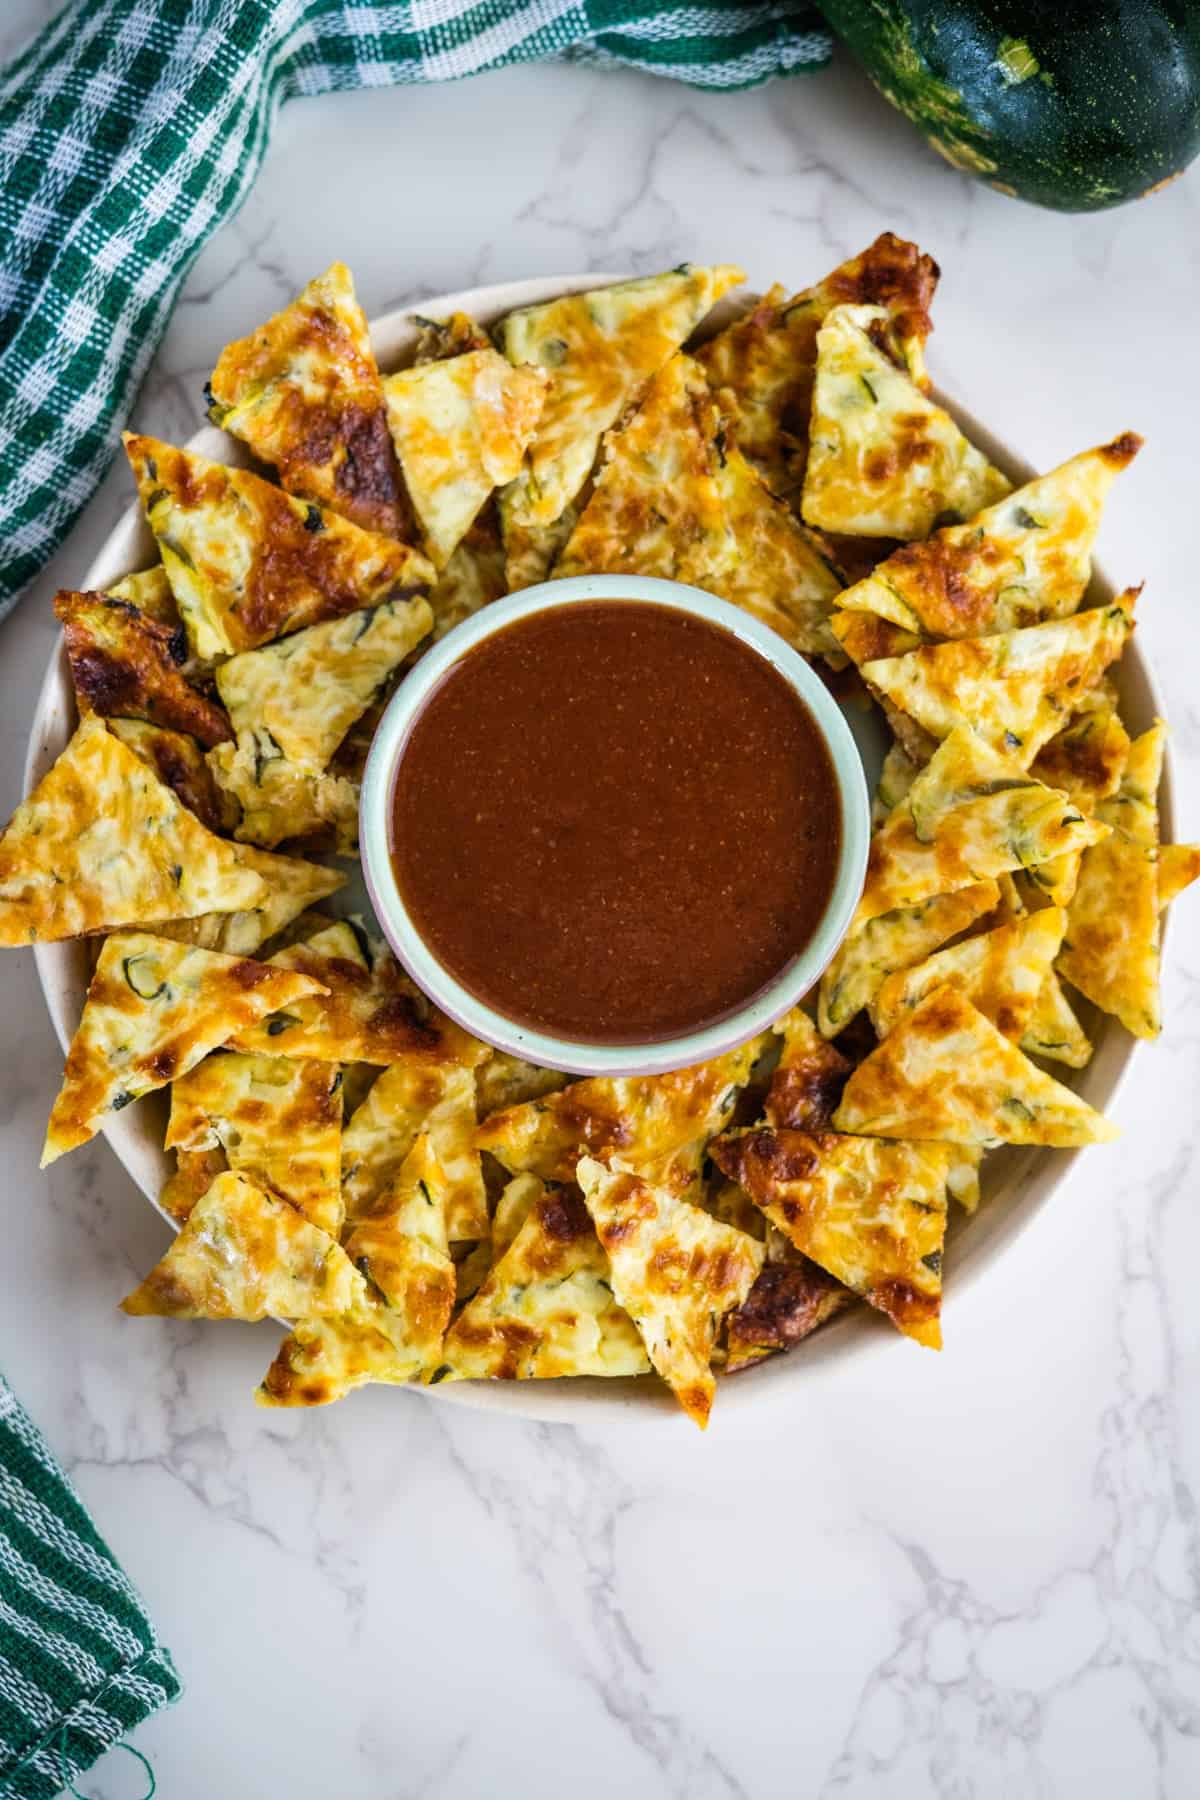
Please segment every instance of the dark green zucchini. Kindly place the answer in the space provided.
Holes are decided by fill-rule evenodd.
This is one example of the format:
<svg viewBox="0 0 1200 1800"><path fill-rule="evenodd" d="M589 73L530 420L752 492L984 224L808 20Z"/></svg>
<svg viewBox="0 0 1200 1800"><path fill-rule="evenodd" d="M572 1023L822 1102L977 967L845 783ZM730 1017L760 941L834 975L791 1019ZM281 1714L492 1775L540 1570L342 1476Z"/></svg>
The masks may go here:
<svg viewBox="0 0 1200 1800"><path fill-rule="evenodd" d="M1200 151L1200 5L1193 0L1055 0L822 0L828 20L879 88L951 163L1006 193L1068 212L1107 208L1152 191L1180 173Z"/></svg>

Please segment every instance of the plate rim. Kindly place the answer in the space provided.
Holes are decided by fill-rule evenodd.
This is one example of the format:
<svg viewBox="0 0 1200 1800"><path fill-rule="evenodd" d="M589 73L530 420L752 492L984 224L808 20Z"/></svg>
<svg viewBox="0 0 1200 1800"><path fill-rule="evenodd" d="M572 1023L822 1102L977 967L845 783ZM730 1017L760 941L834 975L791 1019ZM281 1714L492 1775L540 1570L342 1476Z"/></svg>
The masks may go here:
<svg viewBox="0 0 1200 1800"><path fill-rule="evenodd" d="M540 1422L576 1424L591 1419L683 1419L662 1382L588 1377L536 1382L471 1381L415 1390L432 1399L478 1410L506 1412ZM419 318L463 311L487 325L513 309L633 278L629 272L592 271L475 286L389 310L368 322L372 343L386 373L415 345ZM1016 1154L1011 1175L989 1202L995 1221L989 1237L955 1274L943 1297L942 1316L956 1315L974 1286L1003 1262L1006 1253L1029 1230L1074 1168L1082 1149L1056 1151L1034 1146ZM719 1385L721 1410L783 1400L781 1383L817 1379L826 1364L901 1346L899 1333L861 1306L826 1325L798 1354L777 1355ZM24 761L22 792L28 794L69 737L72 686L61 632L50 654L32 715ZM156 552L135 496L122 512L92 558L81 584L86 588L108 584L147 564ZM74 1030L65 1005L64 966L80 953L78 939L32 947L46 1009L64 1054ZM1034 467L952 397L933 387L932 396L996 465L1020 484L1035 477ZM100 1130L131 1181L169 1225L176 1226L133 1165L140 1160L135 1140L147 1136L141 1105L124 1110ZM1089 1070L1096 1070L1103 1049L1109 1050L1105 1108L1117 1102L1142 1043L1106 1017ZM1119 666L1139 692L1141 713L1165 717L1153 670L1134 635ZM238 465L250 460L241 445L218 428L204 423L183 447ZM746 290L721 300L704 321L705 336L753 306L758 295ZM1163 843L1174 842L1173 757L1168 738L1160 797ZM1087 596L1101 605L1118 591L1095 562ZM145 554L127 566L134 544L148 542ZM1164 915L1160 940L1165 944L1168 920ZM1015 1194L1008 1205L999 1204L1010 1188ZM954 1235L970 1231L970 1219Z"/></svg>

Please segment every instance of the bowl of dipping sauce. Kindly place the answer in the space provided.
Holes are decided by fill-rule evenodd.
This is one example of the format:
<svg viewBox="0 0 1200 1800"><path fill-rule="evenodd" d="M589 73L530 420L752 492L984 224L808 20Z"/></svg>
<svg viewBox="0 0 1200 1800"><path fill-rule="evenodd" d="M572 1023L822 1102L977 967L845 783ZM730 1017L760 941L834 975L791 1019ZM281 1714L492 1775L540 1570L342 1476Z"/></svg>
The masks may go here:
<svg viewBox="0 0 1200 1800"><path fill-rule="evenodd" d="M551 581L494 603L448 633L409 673L382 716L362 779L360 837L365 878L382 931L416 983L447 1015L496 1048L574 1074L653 1074L721 1055L765 1028L811 990L845 934L863 886L870 832L869 798L859 754L840 708L809 664L766 625L713 595L668 580L605 575Z"/></svg>

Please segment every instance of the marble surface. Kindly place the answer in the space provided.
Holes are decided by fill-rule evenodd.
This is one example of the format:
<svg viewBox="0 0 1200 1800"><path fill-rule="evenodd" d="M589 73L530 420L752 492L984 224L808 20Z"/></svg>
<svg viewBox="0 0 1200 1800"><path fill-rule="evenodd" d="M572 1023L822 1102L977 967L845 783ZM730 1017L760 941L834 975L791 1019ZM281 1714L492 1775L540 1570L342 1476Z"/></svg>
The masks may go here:
<svg viewBox="0 0 1200 1800"><path fill-rule="evenodd" d="M1116 1109L1124 1141L1081 1158L1050 1208L957 1307L950 1270L946 1352L939 1358L905 1344L806 1376L767 1406L718 1405L708 1438L669 1418L552 1428L450 1408L422 1394L371 1390L322 1415L264 1414L250 1401L274 1328L177 1326L122 1318L115 1302L162 1250L167 1231L102 1144L38 1174L38 1148L60 1065L28 955L6 956L0 1024L4 1253L0 1261L0 1358L147 1597L188 1686L181 1704L138 1734L168 1800L357 1797L373 1800L668 1796L683 1800L1001 1800L1182 1800L1200 1790L1200 1444L1196 1097L1200 1089L1200 909L1182 902L1170 937L1164 1041L1140 1056ZM1200 836L1200 648L1194 627L1200 536L1193 425L1200 399L1194 323L1200 299L1200 175L1139 206L1083 220L1036 213L969 184L936 161L848 67L737 97L700 96L640 77L552 67L506 72L457 87L306 101L285 109L255 192L199 260L137 409L137 425L173 437L193 430L213 354L337 255L352 263L369 311L486 280L594 267L651 270L687 257L742 260L754 281L803 283L889 225L920 240L944 265L931 360L937 380L1041 465L1132 424L1150 445L1111 503L1102 555L1114 577L1147 580L1141 632L1171 710L1183 830ZM118 471L0 636L0 802L16 802L27 723L52 638L51 592L78 577L130 492ZM136 1765L114 1757L83 1785L102 1800L141 1792ZM8 0L0 54L48 7Z"/></svg>

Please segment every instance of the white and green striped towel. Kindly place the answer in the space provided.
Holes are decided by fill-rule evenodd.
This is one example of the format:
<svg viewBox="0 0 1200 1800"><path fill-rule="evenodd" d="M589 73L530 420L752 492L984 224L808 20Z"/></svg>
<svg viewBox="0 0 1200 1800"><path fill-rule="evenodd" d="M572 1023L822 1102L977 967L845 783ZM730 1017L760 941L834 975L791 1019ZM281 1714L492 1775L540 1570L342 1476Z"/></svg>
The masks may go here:
<svg viewBox="0 0 1200 1800"><path fill-rule="evenodd" d="M69 0L52 24L0 76L0 617L46 560L102 478L184 277L204 242L241 205L258 171L278 106L287 98L362 87L453 79L505 64L565 56L623 63L707 88L736 88L823 65L831 42L809 0L328 0Z"/></svg>
<svg viewBox="0 0 1200 1800"><path fill-rule="evenodd" d="M76 1491L0 1375L0 1793L7 1800L50 1800L153 1712L176 1697L181 1687L168 1651L160 1645L139 1596L95 1528Z"/></svg>

